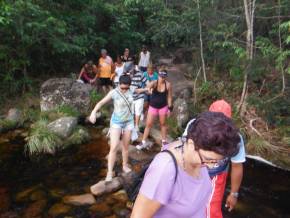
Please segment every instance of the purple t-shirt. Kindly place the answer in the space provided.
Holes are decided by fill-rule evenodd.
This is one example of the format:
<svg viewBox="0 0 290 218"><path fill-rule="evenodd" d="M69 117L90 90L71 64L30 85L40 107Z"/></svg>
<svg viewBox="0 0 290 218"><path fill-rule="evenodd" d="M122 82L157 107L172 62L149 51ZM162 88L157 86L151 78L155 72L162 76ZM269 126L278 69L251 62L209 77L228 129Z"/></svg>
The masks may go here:
<svg viewBox="0 0 290 218"><path fill-rule="evenodd" d="M174 183L176 169L172 157L166 153L158 153L151 163L145 175L142 185L139 192L151 200L159 201L163 206L155 213L154 218L206 218L206 206L208 202L212 188L211 181L206 168L202 167L200 171L200 178L196 179L189 175L180 167L178 167L178 174L176 182Z"/></svg>

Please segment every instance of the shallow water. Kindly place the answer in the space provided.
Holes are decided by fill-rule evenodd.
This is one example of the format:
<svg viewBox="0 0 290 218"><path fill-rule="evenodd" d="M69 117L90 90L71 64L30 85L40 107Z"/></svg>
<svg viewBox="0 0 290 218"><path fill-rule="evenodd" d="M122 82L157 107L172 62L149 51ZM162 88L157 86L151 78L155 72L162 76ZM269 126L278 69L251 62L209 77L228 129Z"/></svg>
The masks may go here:
<svg viewBox="0 0 290 218"><path fill-rule="evenodd" d="M57 154L56 156L44 156L37 160L31 159L24 155L24 147L23 130L18 130L0 135L0 217L76 217L80 218L91 217L126 217L126 210L122 211L126 206L126 199L121 200L112 195L106 195L97 199L97 203L94 207L88 206L68 206L63 204L62 200L64 196L88 193L90 186L100 180L105 174L105 157L108 151L108 146L106 141L98 132L95 128L90 128L93 138L89 143L73 147ZM241 190L239 203L234 211L230 213L225 211L225 218L247 218L290 217L290 192L289 188L290 180L290 172L274 168L252 160L247 160L245 167L245 174L243 184Z"/></svg>

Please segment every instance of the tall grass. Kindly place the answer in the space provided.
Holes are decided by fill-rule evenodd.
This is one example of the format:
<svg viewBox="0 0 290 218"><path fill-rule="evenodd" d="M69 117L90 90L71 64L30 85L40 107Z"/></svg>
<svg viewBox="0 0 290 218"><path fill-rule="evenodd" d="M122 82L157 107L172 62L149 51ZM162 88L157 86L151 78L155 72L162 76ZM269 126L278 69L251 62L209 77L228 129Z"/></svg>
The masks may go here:
<svg viewBox="0 0 290 218"><path fill-rule="evenodd" d="M61 144L61 140L57 135L53 133L47 128L48 120L42 119L41 119L35 123L32 128L30 134L28 138L28 142L26 145L25 150L31 155L45 153L54 154L58 148Z"/></svg>

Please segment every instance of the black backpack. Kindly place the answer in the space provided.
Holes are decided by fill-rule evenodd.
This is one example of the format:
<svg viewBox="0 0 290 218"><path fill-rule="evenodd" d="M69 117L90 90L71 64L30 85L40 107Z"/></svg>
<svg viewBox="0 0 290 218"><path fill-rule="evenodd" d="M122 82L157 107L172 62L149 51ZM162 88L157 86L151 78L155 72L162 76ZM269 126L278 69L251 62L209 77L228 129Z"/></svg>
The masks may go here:
<svg viewBox="0 0 290 218"><path fill-rule="evenodd" d="M142 184L146 172L150 165L152 161L151 159L142 169L133 180L133 182L129 185L124 184L124 189L126 190L127 194L128 197L131 202L135 202L136 199ZM174 183L175 183L177 178L178 172L177 162L176 159L171 151L167 150L165 150L161 152L165 152L169 154L172 158L174 162L175 168L175 178Z"/></svg>

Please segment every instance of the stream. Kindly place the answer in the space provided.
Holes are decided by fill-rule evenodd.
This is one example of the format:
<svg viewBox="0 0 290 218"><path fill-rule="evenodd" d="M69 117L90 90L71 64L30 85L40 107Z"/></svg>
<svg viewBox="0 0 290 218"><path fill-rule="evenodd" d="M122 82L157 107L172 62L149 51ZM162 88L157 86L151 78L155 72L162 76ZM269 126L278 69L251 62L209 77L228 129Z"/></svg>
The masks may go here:
<svg viewBox="0 0 290 218"><path fill-rule="evenodd" d="M58 153L54 156L48 155L42 156L38 159L32 158L25 154L24 145L25 130L19 129L0 135L0 218L28 217L27 218L39 217L50 218L48 217L85 218L90 217L94 218L101 217L124 217L128 216L129 211L126 207L127 200L125 193L121 190L114 194L105 195L96 199L97 203L87 206L78 206L68 205L63 203L63 197L70 195L77 195L89 193L89 187L105 176L106 170L105 157L108 152L108 148L107 141L95 127L90 127L90 132L92 136L92 140L88 143L70 148ZM251 159L247 159L245 166L243 183L241 188L239 202L234 211L229 213L223 208L225 218L271 218L269 217L285 218L290 217L290 172L269 166Z"/></svg>

